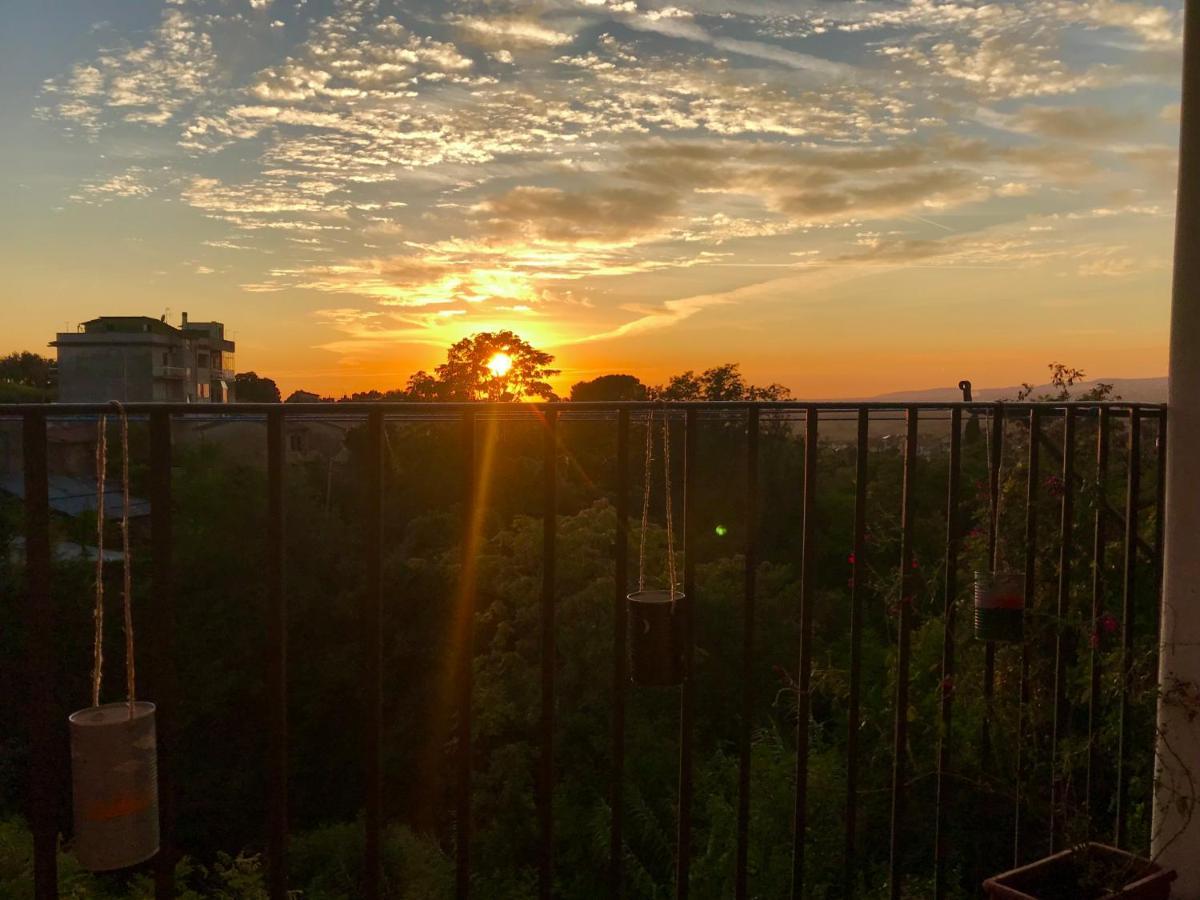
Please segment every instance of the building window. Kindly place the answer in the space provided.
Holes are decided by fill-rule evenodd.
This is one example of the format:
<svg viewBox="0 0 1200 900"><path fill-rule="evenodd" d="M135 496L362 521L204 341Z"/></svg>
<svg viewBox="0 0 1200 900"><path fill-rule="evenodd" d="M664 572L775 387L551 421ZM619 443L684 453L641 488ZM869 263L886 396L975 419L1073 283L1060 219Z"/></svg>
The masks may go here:
<svg viewBox="0 0 1200 900"><path fill-rule="evenodd" d="M289 436L290 449L295 452L304 452L304 434L301 432L292 432Z"/></svg>
<svg viewBox="0 0 1200 900"><path fill-rule="evenodd" d="M197 364L198 368L209 368L209 355L206 353L199 353L197 359Z"/></svg>
<svg viewBox="0 0 1200 900"><path fill-rule="evenodd" d="M199 397L203 399L208 399L209 395L209 385L204 383L198 385Z"/></svg>

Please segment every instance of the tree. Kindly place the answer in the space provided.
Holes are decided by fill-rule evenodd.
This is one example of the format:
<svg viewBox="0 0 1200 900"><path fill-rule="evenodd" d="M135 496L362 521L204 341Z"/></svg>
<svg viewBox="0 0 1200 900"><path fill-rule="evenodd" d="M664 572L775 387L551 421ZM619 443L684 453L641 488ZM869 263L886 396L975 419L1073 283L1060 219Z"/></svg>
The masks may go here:
<svg viewBox="0 0 1200 900"><path fill-rule="evenodd" d="M554 359L553 355L537 349L510 331L483 332L461 340L448 349L446 362L435 369L447 400L519 400L525 397L553 399L554 395L547 379L559 374L559 370L550 367ZM498 357L506 364L502 367L495 364Z"/></svg>
<svg viewBox="0 0 1200 900"><path fill-rule="evenodd" d="M235 380L234 397L238 402L250 402L279 403L282 395L273 379L258 376L255 372L249 371L236 374Z"/></svg>
<svg viewBox="0 0 1200 900"><path fill-rule="evenodd" d="M57 364L55 360L27 351L9 353L0 359L0 382L4 382L38 388L45 388L55 383L57 372Z"/></svg>
<svg viewBox="0 0 1200 900"><path fill-rule="evenodd" d="M747 384L738 364L728 363L709 369L697 376L692 369L672 377L665 388L658 388L657 395L666 400L745 401L769 401L790 399L790 390L784 386L776 383L763 386Z"/></svg>
<svg viewBox="0 0 1200 900"><path fill-rule="evenodd" d="M410 400L421 402L441 401L447 399L445 385L434 376L423 370L419 370L409 378L406 388L406 394Z"/></svg>
<svg viewBox="0 0 1200 900"><path fill-rule="evenodd" d="M1114 395L1114 387L1111 383L1097 382L1095 386L1076 397L1072 397L1072 389L1087 378L1084 370L1073 368L1059 362L1052 362L1047 365L1051 373L1050 384L1054 389L1054 393L1042 394L1034 397L1035 385L1024 381L1017 397L1018 401L1034 400L1038 402L1062 402L1070 400L1097 401L1121 399Z"/></svg>
<svg viewBox="0 0 1200 900"><path fill-rule="evenodd" d="M635 376L623 374L611 374L598 377L589 381L581 381L572 386L569 399L576 402L619 401L637 401L646 400L648 396L648 388Z"/></svg>
<svg viewBox="0 0 1200 900"><path fill-rule="evenodd" d="M322 398L317 394L299 389L290 394L284 401L286 403L311 403L322 402Z"/></svg>

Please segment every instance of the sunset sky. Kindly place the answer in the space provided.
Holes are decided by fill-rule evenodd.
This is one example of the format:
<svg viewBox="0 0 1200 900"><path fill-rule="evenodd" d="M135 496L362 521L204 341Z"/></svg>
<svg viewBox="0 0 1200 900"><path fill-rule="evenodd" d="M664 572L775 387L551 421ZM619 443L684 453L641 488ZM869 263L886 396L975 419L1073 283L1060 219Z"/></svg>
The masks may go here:
<svg viewBox="0 0 1200 900"><path fill-rule="evenodd" d="M45 349L54 332L101 313L221 319L238 342L237 367L273 376L282 387L333 393L402 386L412 371L438 364L448 343L471 333L508 327L559 358L559 387L606 372L630 372L654 383L677 371L739 360L752 381L781 381L803 397L857 396L958 382L1000 386L1040 378L1053 358L1111 378L1165 374L1182 4L1057 0L988 3L656 0L416 0L402 3L313 0L4 0L0 25L0 350Z"/></svg>

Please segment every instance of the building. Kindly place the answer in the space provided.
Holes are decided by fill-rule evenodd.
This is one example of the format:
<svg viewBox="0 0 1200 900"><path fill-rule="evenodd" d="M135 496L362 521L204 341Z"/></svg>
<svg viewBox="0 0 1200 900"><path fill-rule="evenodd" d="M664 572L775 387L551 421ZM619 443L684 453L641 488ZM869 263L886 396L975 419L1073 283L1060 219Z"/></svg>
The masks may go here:
<svg viewBox="0 0 1200 900"><path fill-rule="evenodd" d="M234 382L234 342L225 339L222 322L189 322L185 311L178 329L162 319L143 316L102 316L81 324L76 332L59 333L50 346L57 348L60 402L137 401L224 402L231 400Z"/></svg>

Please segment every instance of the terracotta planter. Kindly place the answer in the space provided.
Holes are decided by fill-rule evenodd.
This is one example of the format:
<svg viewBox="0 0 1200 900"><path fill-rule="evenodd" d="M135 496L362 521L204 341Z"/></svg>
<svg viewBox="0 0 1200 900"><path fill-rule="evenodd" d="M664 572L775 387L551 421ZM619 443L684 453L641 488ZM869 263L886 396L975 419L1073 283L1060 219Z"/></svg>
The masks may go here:
<svg viewBox="0 0 1200 900"><path fill-rule="evenodd" d="M677 686L683 682L682 628L682 604L685 600L683 593L664 590L647 590L628 594L628 630L629 672L632 683L641 686Z"/></svg>
<svg viewBox="0 0 1200 900"><path fill-rule="evenodd" d="M1088 843L1060 852L1028 865L1013 869L985 880L983 886L988 900L1120 900L1168 900L1177 872L1165 869L1148 860L1107 845Z"/></svg>
<svg viewBox="0 0 1200 900"><path fill-rule="evenodd" d="M974 625L975 637L980 640L1006 642L1019 642L1023 640L1023 622L1025 605L1023 577L1013 572L1003 571L995 573L975 572Z"/></svg>

